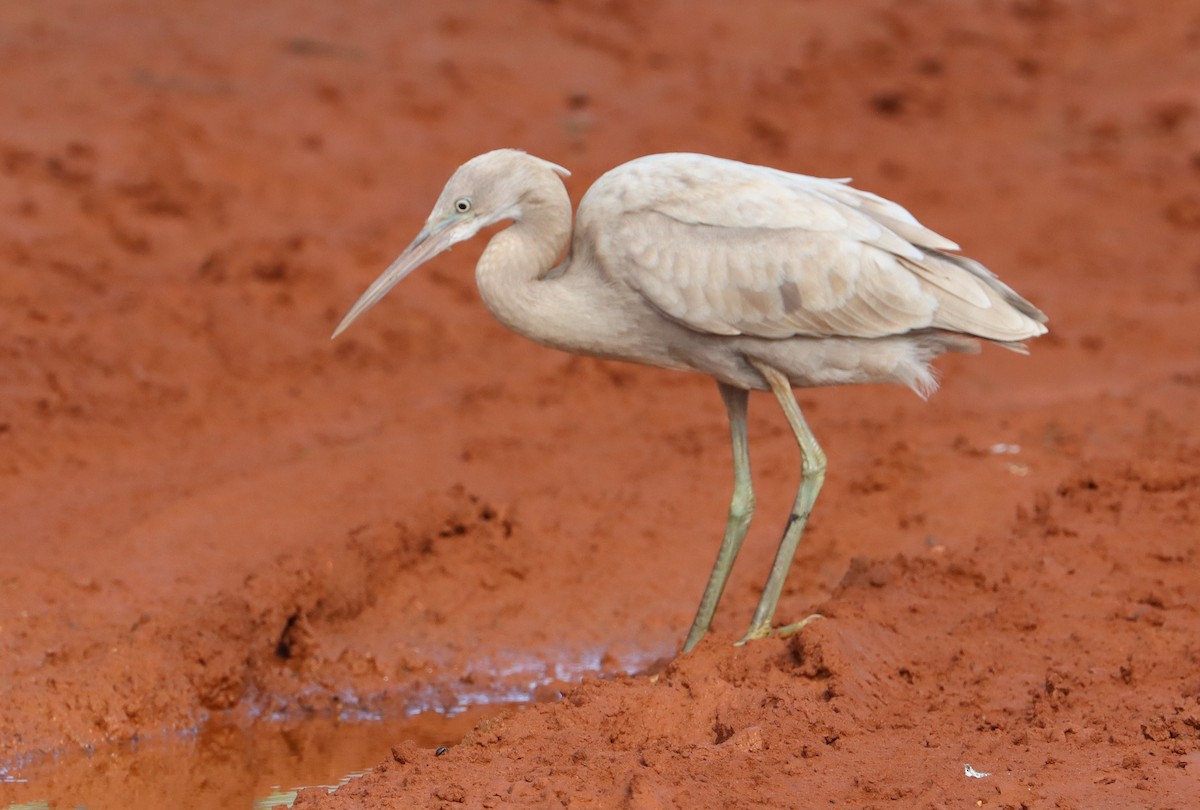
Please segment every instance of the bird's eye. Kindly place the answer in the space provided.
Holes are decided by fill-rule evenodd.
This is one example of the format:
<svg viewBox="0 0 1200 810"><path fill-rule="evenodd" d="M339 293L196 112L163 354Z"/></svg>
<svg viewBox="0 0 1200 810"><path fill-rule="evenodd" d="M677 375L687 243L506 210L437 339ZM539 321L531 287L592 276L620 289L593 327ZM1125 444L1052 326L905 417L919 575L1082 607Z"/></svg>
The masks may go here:
<svg viewBox="0 0 1200 810"><path fill-rule="evenodd" d="M454 204L456 211L460 213L465 213L471 210L471 200L468 198L459 198Z"/></svg>

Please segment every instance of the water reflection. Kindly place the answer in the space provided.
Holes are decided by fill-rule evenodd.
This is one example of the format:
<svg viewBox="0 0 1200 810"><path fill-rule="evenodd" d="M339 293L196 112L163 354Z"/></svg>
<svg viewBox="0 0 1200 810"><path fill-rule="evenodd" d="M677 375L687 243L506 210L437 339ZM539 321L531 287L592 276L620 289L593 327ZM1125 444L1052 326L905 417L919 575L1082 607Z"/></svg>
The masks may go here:
<svg viewBox="0 0 1200 810"><path fill-rule="evenodd" d="M62 755L33 765L11 768L0 777L0 808L7 810L113 810L134 807L171 807L180 810L255 810L292 805L297 787L338 786L388 757L391 746L409 739L427 749L456 743L478 722L507 708L494 704L470 708L453 715L430 712L414 716L398 713L368 722L351 722L332 716L309 716L302 720L241 726L213 721L194 734L176 735L134 744L104 746L89 754Z"/></svg>

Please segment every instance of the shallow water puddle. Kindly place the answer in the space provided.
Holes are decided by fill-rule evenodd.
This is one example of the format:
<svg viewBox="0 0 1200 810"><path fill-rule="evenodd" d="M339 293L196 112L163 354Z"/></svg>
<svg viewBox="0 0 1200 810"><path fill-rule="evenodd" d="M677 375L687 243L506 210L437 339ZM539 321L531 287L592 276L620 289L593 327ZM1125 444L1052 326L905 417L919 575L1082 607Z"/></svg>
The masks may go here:
<svg viewBox="0 0 1200 810"><path fill-rule="evenodd" d="M291 723L265 722L246 727L209 723L197 732L134 744L115 745L52 758L33 764L0 770L0 810L104 810L134 807L171 807L180 810L263 810L279 806L290 807L298 788L321 786L332 788L358 776L389 756L390 747L408 739L429 748L457 743L478 721L502 711L506 705L475 706L452 715L430 712L414 716L398 714L369 721L348 721L320 715Z"/></svg>

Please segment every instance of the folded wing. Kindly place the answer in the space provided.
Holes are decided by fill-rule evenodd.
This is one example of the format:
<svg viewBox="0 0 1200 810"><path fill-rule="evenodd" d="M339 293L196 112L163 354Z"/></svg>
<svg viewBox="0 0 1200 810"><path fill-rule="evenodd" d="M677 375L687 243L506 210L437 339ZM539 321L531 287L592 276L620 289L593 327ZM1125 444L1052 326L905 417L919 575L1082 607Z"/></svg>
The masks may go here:
<svg viewBox="0 0 1200 810"><path fill-rule="evenodd" d="M950 253L957 245L921 225L905 208L836 180L816 178L704 156L679 154L650 156L619 167L598 180L580 205L578 227L612 281L629 285L663 314L695 330L716 334L784 338L794 336L882 337L923 329L943 329L1008 344L1045 333L1045 316L977 262ZM606 227L589 227L602 219Z"/></svg>

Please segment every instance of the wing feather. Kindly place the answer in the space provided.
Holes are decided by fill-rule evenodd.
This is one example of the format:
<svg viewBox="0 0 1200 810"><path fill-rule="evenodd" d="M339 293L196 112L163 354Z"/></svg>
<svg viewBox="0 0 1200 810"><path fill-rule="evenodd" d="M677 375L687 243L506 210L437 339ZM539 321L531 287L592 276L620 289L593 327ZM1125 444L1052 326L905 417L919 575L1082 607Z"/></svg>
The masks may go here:
<svg viewBox="0 0 1200 810"><path fill-rule="evenodd" d="M930 328L956 331L1009 344L1043 333L1045 316L975 261L947 253L959 246L923 226L903 207L838 180L815 178L705 156L676 154L651 156L627 163L600 178L580 204L575 238L587 240L606 273L616 282L627 284L664 315L695 330L716 334L765 337L820 336L879 337Z"/></svg>

